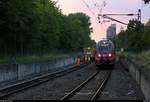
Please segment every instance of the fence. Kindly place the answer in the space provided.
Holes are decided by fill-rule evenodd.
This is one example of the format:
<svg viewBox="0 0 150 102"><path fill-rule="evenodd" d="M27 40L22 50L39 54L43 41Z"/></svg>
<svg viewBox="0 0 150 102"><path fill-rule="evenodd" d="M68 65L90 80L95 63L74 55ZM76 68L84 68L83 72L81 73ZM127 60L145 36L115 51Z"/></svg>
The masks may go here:
<svg viewBox="0 0 150 102"><path fill-rule="evenodd" d="M44 73L55 70L59 70L61 67L68 68L64 66L66 66L71 65L75 63L75 57L64 57L66 58L61 58L48 61L42 62L27 63L25 64L26 63L18 64L14 64L0 65L0 84L6 82L8 82L16 80L22 80L26 78L30 78L39 74Z"/></svg>

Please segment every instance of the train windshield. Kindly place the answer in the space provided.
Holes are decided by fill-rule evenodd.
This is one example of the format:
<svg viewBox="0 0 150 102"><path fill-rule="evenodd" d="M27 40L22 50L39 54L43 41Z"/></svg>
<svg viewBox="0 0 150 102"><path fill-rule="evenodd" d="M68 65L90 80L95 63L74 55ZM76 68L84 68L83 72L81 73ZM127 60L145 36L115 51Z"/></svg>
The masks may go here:
<svg viewBox="0 0 150 102"><path fill-rule="evenodd" d="M104 44L103 43L98 45L100 46L98 47L100 52L105 53L111 52L113 48L112 45L108 43Z"/></svg>

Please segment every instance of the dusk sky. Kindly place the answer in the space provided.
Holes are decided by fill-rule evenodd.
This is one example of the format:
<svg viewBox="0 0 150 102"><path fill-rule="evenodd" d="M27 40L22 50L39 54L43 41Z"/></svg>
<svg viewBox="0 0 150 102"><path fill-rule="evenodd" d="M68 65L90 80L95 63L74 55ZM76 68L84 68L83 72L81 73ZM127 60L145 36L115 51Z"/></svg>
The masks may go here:
<svg viewBox="0 0 150 102"><path fill-rule="evenodd" d="M149 18L150 20L150 3L149 5L145 5L142 0L84 0L88 5L89 8L94 12L96 16L99 14L98 8L103 8L101 14L102 13L132 13L136 14L138 11L138 9L141 9L142 13L142 22L144 23L148 21ZM70 13L81 12L85 13L89 16L91 17L91 24L92 22L91 28L92 26L94 31L91 35L91 38L95 40L95 41L99 41L101 39L106 37L106 30L108 26L112 24L116 24L117 26L117 33L118 31L119 33L121 25L125 30L126 26L123 25L113 21L105 23L100 24L96 18L90 11L87 7L83 2L82 0L58 0L58 1L57 6L59 6L62 10L63 14L67 14L66 15ZM128 22L130 19L137 18L137 16L131 17L121 16L123 17L114 16L110 16L112 17L123 22L128 23ZM106 7L105 5L104 9L102 5L103 5L104 1L106 2ZM100 6L102 7L99 7L95 6L95 3ZM57 1L57 0L53 0L53 1Z"/></svg>

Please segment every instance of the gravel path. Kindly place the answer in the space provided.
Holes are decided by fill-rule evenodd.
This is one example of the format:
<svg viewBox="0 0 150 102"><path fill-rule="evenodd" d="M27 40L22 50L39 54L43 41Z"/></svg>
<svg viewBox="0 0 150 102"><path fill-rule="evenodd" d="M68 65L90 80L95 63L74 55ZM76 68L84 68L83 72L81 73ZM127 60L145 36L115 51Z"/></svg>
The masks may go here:
<svg viewBox="0 0 150 102"><path fill-rule="evenodd" d="M144 99L143 96L143 95L140 89L136 83L132 78L128 72L122 68L122 66L118 63L117 63L114 69L111 74L110 79L109 79L107 84L104 89L101 96L97 99L102 100L140 100Z"/></svg>

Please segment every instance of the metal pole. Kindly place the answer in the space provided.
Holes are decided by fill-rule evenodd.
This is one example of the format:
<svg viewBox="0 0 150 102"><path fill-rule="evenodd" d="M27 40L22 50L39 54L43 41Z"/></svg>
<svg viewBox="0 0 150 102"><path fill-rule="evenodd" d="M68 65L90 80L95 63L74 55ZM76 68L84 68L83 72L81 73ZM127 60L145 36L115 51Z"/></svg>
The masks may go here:
<svg viewBox="0 0 150 102"><path fill-rule="evenodd" d="M141 9L138 9L138 19L141 23Z"/></svg>

